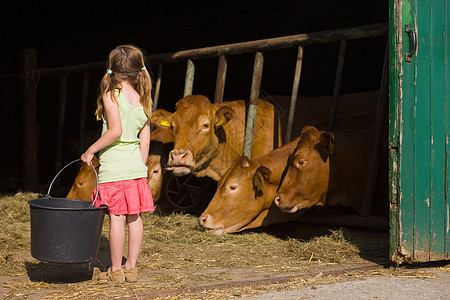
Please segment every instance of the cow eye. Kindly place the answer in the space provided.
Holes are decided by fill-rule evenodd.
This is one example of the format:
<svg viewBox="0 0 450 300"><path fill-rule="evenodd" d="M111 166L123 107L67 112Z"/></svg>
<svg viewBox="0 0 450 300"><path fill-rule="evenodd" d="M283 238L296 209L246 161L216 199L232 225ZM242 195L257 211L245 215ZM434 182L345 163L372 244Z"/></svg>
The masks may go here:
<svg viewBox="0 0 450 300"><path fill-rule="evenodd" d="M298 167L302 167L306 165L307 163L307 161L303 159L301 159L297 161L297 165Z"/></svg>
<svg viewBox="0 0 450 300"><path fill-rule="evenodd" d="M208 129L209 128L209 124L206 123L202 125L202 129Z"/></svg>
<svg viewBox="0 0 450 300"><path fill-rule="evenodd" d="M234 184L232 186L231 184L228 188L229 191L233 191L237 190L238 186L239 185Z"/></svg>

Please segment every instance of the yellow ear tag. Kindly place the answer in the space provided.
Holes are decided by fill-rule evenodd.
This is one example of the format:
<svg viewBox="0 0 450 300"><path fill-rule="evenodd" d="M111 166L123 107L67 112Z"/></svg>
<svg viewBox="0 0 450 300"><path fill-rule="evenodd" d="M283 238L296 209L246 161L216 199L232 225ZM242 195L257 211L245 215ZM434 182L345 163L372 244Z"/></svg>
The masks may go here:
<svg viewBox="0 0 450 300"><path fill-rule="evenodd" d="M160 123L161 126L170 127L170 122L167 120L162 120Z"/></svg>
<svg viewBox="0 0 450 300"><path fill-rule="evenodd" d="M224 122L222 118L221 120L219 120L216 124L216 126L220 126L224 124Z"/></svg>

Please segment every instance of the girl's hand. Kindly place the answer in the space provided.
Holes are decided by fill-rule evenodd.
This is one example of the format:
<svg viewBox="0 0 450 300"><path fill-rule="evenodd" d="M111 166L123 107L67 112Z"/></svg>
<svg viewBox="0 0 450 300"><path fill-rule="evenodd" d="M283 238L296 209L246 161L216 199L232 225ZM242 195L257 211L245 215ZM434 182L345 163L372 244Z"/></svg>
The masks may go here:
<svg viewBox="0 0 450 300"><path fill-rule="evenodd" d="M81 155L81 159L86 165L90 166L93 158L94 154L89 152L89 150L87 151Z"/></svg>

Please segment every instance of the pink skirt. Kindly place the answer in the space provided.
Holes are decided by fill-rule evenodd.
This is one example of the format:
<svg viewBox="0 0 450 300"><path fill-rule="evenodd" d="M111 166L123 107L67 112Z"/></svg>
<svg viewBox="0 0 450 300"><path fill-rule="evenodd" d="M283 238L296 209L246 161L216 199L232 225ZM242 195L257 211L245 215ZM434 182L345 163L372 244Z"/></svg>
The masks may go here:
<svg viewBox="0 0 450 300"><path fill-rule="evenodd" d="M153 200L150 189L147 183L147 178L135 179L104 183L99 184L99 191L94 207L107 206L110 213L115 215L136 214L143 212L155 211ZM96 188L91 197L91 202L94 201L96 193Z"/></svg>

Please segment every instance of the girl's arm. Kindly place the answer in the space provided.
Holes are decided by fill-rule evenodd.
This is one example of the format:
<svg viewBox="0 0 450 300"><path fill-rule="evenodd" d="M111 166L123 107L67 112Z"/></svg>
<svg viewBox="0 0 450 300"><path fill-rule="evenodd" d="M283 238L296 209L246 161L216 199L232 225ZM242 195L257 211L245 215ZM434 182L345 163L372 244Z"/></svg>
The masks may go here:
<svg viewBox="0 0 450 300"><path fill-rule="evenodd" d="M140 141L140 149L144 163L146 163L148 158L150 141L150 120L147 120L147 121L144 126L141 130L139 135Z"/></svg>
<svg viewBox="0 0 450 300"><path fill-rule="evenodd" d="M122 133L122 128L119 111L118 104L114 102L111 98L111 94L107 93L102 99L106 118L108 121L108 128L104 134L93 144L88 148L86 152L82 154L81 159L84 162L89 166L91 162L94 154L108 146L118 139Z"/></svg>

